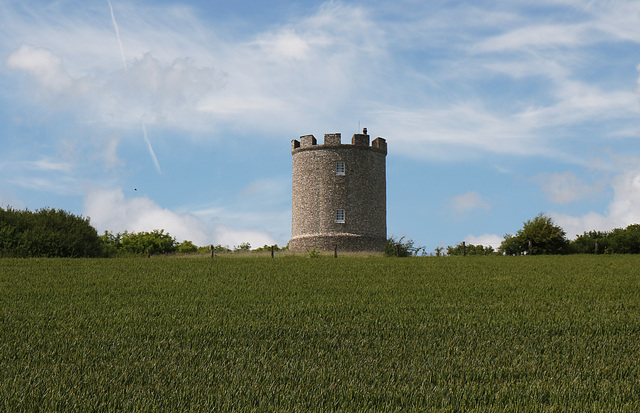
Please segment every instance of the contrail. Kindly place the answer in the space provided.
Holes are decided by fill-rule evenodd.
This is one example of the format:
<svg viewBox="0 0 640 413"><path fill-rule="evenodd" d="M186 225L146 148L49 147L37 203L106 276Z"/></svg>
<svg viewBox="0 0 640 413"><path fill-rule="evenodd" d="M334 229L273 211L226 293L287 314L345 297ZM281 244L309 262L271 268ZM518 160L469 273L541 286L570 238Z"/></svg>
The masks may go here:
<svg viewBox="0 0 640 413"><path fill-rule="evenodd" d="M124 52L124 48L119 34L119 30L112 5L111 0L107 0L109 7L120 51L124 69L126 74L128 74L127 63L126 57ZM144 139L155 166L158 173L161 174L161 168L152 146L150 141L147 135L146 126L143 120L141 122L143 131Z"/></svg>
<svg viewBox="0 0 640 413"><path fill-rule="evenodd" d="M148 147L148 149L153 160L156 169L159 174L161 174L162 173L161 168L154 151L151 145L151 143L147 136L147 134L146 127L144 122L142 122L142 127L145 141Z"/></svg>
<svg viewBox="0 0 640 413"><path fill-rule="evenodd" d="M107 0L110 10L112 21L114 26L117 39L120 50L122 61L123 61L123 65L125 72L127 72L127 68L126 57L124 51L123 45L119 34L119 30L115 17L111 1Z"/></svg>

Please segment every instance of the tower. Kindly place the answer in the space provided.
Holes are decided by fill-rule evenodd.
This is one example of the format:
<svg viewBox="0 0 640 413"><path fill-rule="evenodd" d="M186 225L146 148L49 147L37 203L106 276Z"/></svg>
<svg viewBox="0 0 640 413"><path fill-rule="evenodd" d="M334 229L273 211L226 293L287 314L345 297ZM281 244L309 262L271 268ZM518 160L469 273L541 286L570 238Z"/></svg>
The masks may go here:
<svg viewBox="0 0 640 413"><path fill-rule="evenodd" d="M306 251L316 247L321 250L333 251L336 247L341 251L384 251L386 240L386 163L387 145L385 139L378 137L370 145L369 136L365 127L362 134L353 134L351 144L341 144L341 133L324 134L324 144L319 145L313 135L300 136L300 141L292 140L293 173L292 186L292 237L289 244L290 249L294 251Z"/></svg>

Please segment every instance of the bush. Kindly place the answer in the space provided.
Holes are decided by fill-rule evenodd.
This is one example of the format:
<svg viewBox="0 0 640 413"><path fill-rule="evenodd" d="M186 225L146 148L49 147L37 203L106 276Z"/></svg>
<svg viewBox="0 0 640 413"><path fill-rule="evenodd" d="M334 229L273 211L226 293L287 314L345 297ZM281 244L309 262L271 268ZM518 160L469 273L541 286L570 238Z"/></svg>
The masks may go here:
<svg viewBox="0 0 640 413"><path fill-rule="evenodd" d="M195 245L190 241L185 240L184 242L178 244L177 247L177 252L180 253L194 253L198 252L198 247Z"/></svg>
<svg viewBox="0 0 640 413"><path fill-rule="evenodd" d="M158 254L175 252L177 248L176 240L162 229L148 232L129 233L125 231L120 238L120 247L119 251L126 254L142 254L149 253Z"/></svg>
<svg viewBox="0 0 640 413"><path fill-rule="evenodd" d="M400 237L402 238L396 240L394 236L388 238L385 247L385 255L388 256L406 257L414 255L423 247L416 247L413 240L404 240L405 237Z"/></svg>
<svg viewBox="0 0 640 413"><path fill-rule="evenodd" d="M452 256L465 255L489 255L494 254L494 249L490 246L485 247L482 245L465 244L461 243L454 246L447 246L447 254Z"/></svg>
<svg viewBox="0 0 640 413"><path fill-rule="evenodd" d="M609 232L590 231L584 233L571 242L571 248L572 252L582 254L601 254L611 252Z"/></svg>
<svg viewBox="0 0 640 413"><path fill-rule="evenodd" d="M505 255L517 255L521 254L524 250L522 243L521 239L511 234L505 234L502 242L499 248L498 247L498 252Z"/></svg>
<svg viewBox="0 0 640 413"><path fill-rule="evenodd" d="M518 231L515 236L507 235L498 250L507 255L516 255L526 253L531 255L552 254L565 254L569 252L569 243L565 236L566 234L564 230L553 222L553 220L540 212L534 219L524 222L523 228Z"/></svg>
<svg viewBox="0 0 640 413"><path fill-rule="evenodd" d="M250 243L246 242L244 242L234 247L234 252L246 252L251 251L251 247Z"/></svg>
<svg viewBox="0 0 640 413"><path fill-rule="evenodd" d="M276 244L272 245L266 245L266 244L262 247L260 247L253 250L253 251L258 252L271 251L272 247L275 252L288 250L288 245L284 247L280 247Z"/></svg>
<svg viewBox="0 0 640 413"><path fill-rule="evenodd" d="M32 212L28 210L21 211L10 208L4 209L0 207L0 256L23 257L97 257L103 255L103 246L95 228L90 225L89 218L79 217L65 211L46 208Z"/></svg>

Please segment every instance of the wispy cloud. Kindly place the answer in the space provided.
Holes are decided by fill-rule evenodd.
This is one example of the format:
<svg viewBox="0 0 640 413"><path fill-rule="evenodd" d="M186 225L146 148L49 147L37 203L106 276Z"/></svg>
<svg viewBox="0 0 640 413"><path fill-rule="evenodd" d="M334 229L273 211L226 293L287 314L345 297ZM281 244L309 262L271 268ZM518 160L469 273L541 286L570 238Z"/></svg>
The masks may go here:
<svg viewBox="0 0 640 413"><path fill-rule="evenodd" d="M605 213L590 212L583 215L575 216L558 213L550 213L550 215L558 224L564 228L568 236L572 238L586 231L594 230L605 231L621 227L623 228L632 223L640 223L640 164L636 161L634 164L628 165L625 171L615 176L612 180L610 185L614 195Z"/></svg>
<svg viewBox="0 0 640 413"><path fill-rule="evenodd" d="M9 68L23 70L29 73L43 88L56 92L67 90L72 85L72 81L64 69L62 63L62 59L48 50L27 45L22 45L19 49L12 53L8 58L6 62Z"/></svg>
<svg viewBox="0 0 640 413"><path fill-rule="evenodd" d="M317 8L316 13L250 33L237 41L222 38L187 8L154 8L117 3L123 17L115 24L115 15L90 28L84 27L95 44L113 46L101 48L90 42L76 42L74 51L69 50L68 38L77 33L76 14L56 10L61 18L54 23L31 9L27 15L5 6L10 26L24 34L22 23L36 32L25 39L48 38L44 41L34 42L36 49L20 49L10 58L19 62L21 53L40 54L42 63L13 64L37 77L41 83L64 90L81 81L95 120L137 123L142 116L148 124L159 122L181 129L200 131L219 128L270 130L274 135L326 128L326 122L337 125L336 129L369 117L381 133L412 144L405 154L429 156L428 147L435 144L437 156L460 153L457 148L469 148L469 153L484 152L549 155L540 139L550 140L548 129L590 121L626 120L637 114L636 96L629 88L605 91L581 78L576 71L578 62L567 58L559 47L580 50L619 35L612 27L613 8L598 7L596 12L568 2L561 7L577 9L575 19L538 24L519 12L517 4L504 12L491 7L458 7L441 11L419 6L395 21L382 23L373 9L331 1ZM531 102L513 102L498 108L483 99L478 79L507 76L526 85L537 78ZM405 58L406 52L437 51L426 77ZM456 34L440 45L424 33L425 21L438 22L437 34L455 29ZM129 81L114 66L119 54L129 71ZM84 8L92 14L90 21L98 20L98 9ZM132 59L125 58L122 43L126 43ZM621 121L618 130L630 130ZM504 91L494 90L490 94L504 95ZM415 152L415 143L426 147ZM112 27L119 27L116 39ZM90 56L97 65L89 66ZM443 100L442 92L452 96ZM43 24L33 27L34 20Z"/></svg>
<svg viewBox="0 0 640 413"><path fill-rule="evenodd" d="M582 200L587 197L593 196L602 192L605 186L603 180L594 184L587 184L575 174L571 172L566 172L562 173L543 173L533 179L540 184L546 196L552 203L559 204L565 204Z"/></svg>
<svg viewBox="0 0 640 413"><path fill-rule="evenodd" d="M480 194L474 191L454 196L450 200L450 204L453 209L456 213L467 213L476 210L489 210L490 206L483 198Z"/></svg>

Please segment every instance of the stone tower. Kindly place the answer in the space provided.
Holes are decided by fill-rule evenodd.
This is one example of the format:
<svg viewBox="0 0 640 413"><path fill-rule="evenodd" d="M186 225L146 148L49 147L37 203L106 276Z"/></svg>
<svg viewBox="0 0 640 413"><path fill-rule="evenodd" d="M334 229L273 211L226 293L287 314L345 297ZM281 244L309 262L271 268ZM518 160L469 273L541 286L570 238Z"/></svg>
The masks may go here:
<svg viewBox="0 0 640 413"><path fill-rule="evenodd" d="M316 247L320 250L332 251L337 247L339 251L384 251L386 240L386 163L387 145L385 139L379 137L369 144L369 136L365 127L362 134L353 135L351 144L341 144L341 133L324 134L324 144L318 145L313 135L306 135L292 141L293 172L292 195L292 236L289 246L292 251L307 251Z"/></svg>

